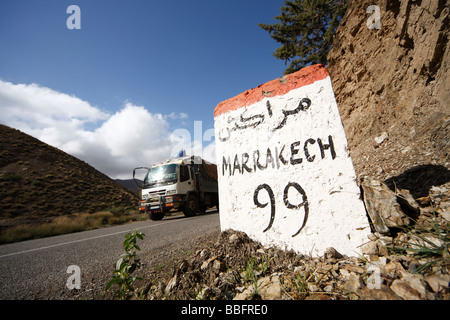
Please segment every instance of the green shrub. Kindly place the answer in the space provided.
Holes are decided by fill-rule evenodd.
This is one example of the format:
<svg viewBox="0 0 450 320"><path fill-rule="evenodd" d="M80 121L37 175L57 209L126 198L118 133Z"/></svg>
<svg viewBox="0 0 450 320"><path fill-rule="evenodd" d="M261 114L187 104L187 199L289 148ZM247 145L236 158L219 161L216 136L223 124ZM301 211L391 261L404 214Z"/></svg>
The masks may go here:
<svg viewBox="0 0 450 320"><path fill-rule="evenodd" d="M107 291L114 284L118 286L118 288L114 295L121 299L127 299L131 298L134 292L133 283L137 280L142 279L133 275L134 272L141 267L141 263L136 251L140 251L140 248L137 244L137 238L143 240L144 234L136 230L135 232L125 235L125 240L123 243L125 253L121 255L119 259L115 264L112 279L106 286L105 291Z"/></svg>

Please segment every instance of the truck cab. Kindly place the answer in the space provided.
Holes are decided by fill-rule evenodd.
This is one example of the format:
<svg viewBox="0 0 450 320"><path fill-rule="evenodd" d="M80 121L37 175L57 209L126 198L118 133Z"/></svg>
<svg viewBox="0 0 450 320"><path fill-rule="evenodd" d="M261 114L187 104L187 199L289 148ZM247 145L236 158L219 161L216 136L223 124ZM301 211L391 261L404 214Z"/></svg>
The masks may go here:
<svg viewBox="0 0 450 320"><path fill-rule="evenodd" d="M193 216L199 211L205 211L207 207L218 204L217 179L211 184L211 178L206 175L202 167L202 160L191 157L187 157L183 159L171 159L166 162L155 165L150 168L142 167L136 168L133 172L133 178L136 169L146 169L147 171L141 186L142 190L141 192L140 211L148 214L152 220L161 220L169 210L183 211L186 216Z"/></svg>

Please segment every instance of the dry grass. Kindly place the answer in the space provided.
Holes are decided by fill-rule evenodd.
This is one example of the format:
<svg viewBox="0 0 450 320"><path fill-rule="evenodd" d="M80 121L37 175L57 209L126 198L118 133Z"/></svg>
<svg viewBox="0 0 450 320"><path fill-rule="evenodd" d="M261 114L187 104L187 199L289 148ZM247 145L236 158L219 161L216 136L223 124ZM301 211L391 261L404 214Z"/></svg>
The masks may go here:
<svg viewBox="0 0 450 320"><path fill-rule="evenodd" d="M0 243L9 243L32 239L41 238L58 235L95 229L107 226L122 224L132 221L146 220L149 216L133 212L125 212L119 208L116 208L109 211L103 211L92 213L78 213L71 215L55 217L51 222L38 224L29 224L19 225L7 228L1 231L0 238Z"/></svg>
<svg viewBox="0 0 450 320"><path fill-rule="evenodd" d="M388 247L392 254L405 254L420 261L421 265L414 272L423 274L427 273L432 274L436 271L448 270L450 266L450 225L443 217L439 217L433 209L432 216L420 222L416 221L413 226L402 228L403 233L403 237L397 237L392 245ZM423 213L422 217L427 216Z"/></svg>

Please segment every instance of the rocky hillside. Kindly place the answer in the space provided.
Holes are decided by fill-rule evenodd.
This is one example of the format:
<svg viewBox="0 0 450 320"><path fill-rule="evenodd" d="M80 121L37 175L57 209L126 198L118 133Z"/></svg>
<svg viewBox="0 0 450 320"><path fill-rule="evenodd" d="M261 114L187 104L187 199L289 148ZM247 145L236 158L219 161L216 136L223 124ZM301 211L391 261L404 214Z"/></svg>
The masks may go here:
<svg viewBox="0 0 450 320"><path fill-rule="evenodd" d="M117 207L130 208L136 208L138 199L133 193L86 163L40 141L18 130L0 124L0 224L4 226L35 221L44 221L49 217L73 213L94 212Z"/></svg>
<svg viewBox="0 0 450 320"><path fill-rule="evenodd" d="M414 187L421 184L440 184L450 180L449 172L450 122L450 87L449 64L450 45L448 45L450 0L426 0L421 1L403 0L383 0L375 2L366 0L350 1L349 7L337 31L328 59L333 86L348 140L351 156L358 176L370 175L382 179L392 178L403 181L403 186L415 193ZM381 10L381 29L369 29L366 24L371 14L366 13L367 7L377 3ZM416 195L426 196L427 189L417 191Z"/></svg>

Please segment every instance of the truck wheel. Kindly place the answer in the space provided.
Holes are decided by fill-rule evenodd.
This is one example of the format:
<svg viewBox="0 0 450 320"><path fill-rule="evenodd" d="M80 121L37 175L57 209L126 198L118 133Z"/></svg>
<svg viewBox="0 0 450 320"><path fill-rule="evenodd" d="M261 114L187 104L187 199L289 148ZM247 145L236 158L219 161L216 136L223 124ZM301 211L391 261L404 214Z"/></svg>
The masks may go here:
<svg viewBox="0 0 450 320"><path fill-rule="evenodd" d="M198 211L198 201L196 196L192 194L190 195L189 195L188 199L184 206L183 211L184 215L187 217L191 217L195 215Z"/></svg>
<svg viewBox="0 0 450 320"><path fill-rule="evenodd" d="M202 202L200 202L199 205L199 212L203 214L204 213L206 212L207 208L207 206Z"/></svg>
<svg viewBox="0 0 450 320"><path fill-rule="evenodd" d="M150 212L149 215L150 219L154 221L162 220L164 218L165 214L164 212Z"/></svg>

